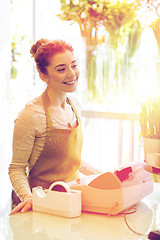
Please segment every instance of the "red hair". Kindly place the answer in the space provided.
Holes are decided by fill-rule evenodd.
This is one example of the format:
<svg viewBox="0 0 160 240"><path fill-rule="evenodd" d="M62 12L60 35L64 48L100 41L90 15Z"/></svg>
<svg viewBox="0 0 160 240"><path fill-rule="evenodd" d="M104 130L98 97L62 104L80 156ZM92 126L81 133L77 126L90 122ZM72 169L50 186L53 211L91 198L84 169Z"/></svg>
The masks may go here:
<svg viewBox="0 0 160 240"><path fill-rule="evenodd" d="M34 58L36 63L37 70L45 74L47 74L47 67L48 65L49 67L51 58L57 53L60 53L65 51L68 50L72 52L73 52L73 49L71 45L62 40L56 40L50 41L46 39L41 39L32 45L30 52Z"/></svg>

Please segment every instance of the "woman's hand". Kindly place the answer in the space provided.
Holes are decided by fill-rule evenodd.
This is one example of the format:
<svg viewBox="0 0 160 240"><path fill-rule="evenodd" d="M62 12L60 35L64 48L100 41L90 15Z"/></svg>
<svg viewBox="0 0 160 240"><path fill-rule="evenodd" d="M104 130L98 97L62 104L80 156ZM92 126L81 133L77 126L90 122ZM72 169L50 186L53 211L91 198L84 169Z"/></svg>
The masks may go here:
<svg viewBox="0 0 160 240"><path fill-rule="evenodd" d="M28 199L24 201L23 201L16 206L11 212L10 215L11 215L18 212L22 212L22 213L26 212L30 210L32 210L32 199Z"/></svg>

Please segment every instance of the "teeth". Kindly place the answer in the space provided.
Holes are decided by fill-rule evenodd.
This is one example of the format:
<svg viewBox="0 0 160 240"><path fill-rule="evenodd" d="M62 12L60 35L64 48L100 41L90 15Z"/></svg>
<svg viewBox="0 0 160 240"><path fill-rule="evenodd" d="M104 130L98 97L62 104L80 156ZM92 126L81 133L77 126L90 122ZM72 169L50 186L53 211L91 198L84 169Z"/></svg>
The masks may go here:
<svg viewBox="0 0 160 240"><path fill-rule="evenodd" d="M63 82L66 84L72 84L76 81L74 80L70 82Z"/></svg>
<svg viewBox="0 0 160 240"><path fill-rule="evenodd" d="M73 80L72 82L68 82L68 84L71 84L75 82Z"/></svg>

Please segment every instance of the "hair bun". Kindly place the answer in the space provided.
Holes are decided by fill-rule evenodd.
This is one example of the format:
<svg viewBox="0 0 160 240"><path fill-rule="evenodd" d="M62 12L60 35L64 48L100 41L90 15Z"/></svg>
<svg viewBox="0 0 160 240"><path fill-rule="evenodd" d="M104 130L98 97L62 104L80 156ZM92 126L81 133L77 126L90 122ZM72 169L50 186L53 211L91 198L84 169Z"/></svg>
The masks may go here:
<svg viewBox="0 0 160 240"><path fill-rule="evenodd" d="M33 44L30 50L30 52L32 55L32 57L35 57L36 53L40 46L43 46L41 45L51 42L47 39L42 39L38 40L35 44Z"/></svg>

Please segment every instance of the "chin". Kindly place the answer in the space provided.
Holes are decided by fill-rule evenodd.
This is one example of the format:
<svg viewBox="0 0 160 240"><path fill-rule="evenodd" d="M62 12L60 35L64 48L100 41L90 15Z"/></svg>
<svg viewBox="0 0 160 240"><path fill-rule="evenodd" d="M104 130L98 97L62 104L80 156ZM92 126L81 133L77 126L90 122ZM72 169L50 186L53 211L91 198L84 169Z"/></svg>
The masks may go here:
<svg viewBox="0 0 160 240"><path fill-rule="evenodd" d="M78 89L76 87L75 89L71 89L66 92L74 92Z"/></svg>
<svg viewBox="0 0 160 240"><path fill-rule="evenodd" d="M68 92L75 92L77 89L77 82L73 85L75 86L70 87L68 90Z"/></svg>

